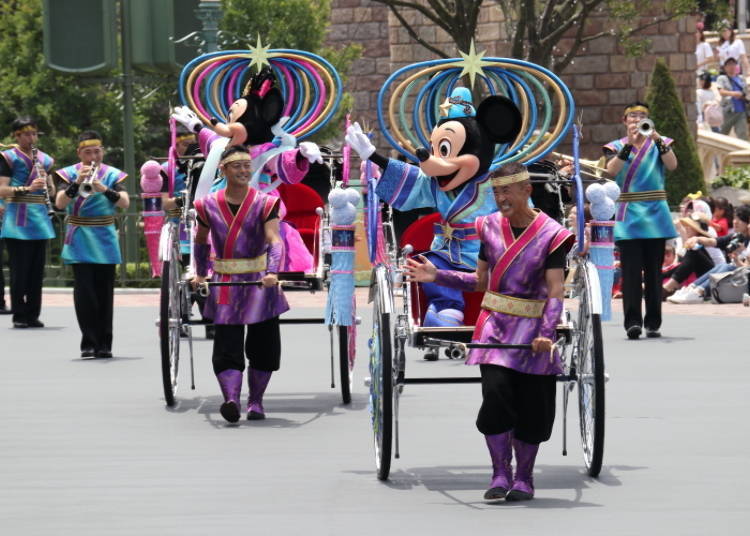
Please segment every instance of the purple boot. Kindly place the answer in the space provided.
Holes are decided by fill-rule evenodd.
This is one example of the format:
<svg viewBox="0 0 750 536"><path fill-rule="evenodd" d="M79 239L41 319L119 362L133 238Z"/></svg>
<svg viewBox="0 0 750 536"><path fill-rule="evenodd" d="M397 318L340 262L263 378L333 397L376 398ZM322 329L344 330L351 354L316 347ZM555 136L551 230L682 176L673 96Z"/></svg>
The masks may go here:
<svg viewBox="0 0 750 536"><path fill-rule="evenodd" d="M227 369L217 374L217 378L225 401L220 408L220 412L223 418L229 422L234 423L238 422L240 415L240 409L239 401L242 384L242 371L234 369Z"/></svg>
<svg viewBox="0 0 750 536"><path fill-rule="evenodd" d="M506 501L520 501L532 499L534 495L533 476L533 471L536 457L540 445L527 443L514 438L512 442L516 460L516 472L512 487L506 497Z"/></svg>
<svg viewBox="0 0 750 536"><path fill-rule="evenodd" d="M272 372L248 368L248 383L249 391L247 411L247 420L259 420L266 419L262 402L264 394L271 377Z"/></svg>
<svg viewBox="0 0 750 536"><path fill-rule="evenodd" d="M512 469L511 465L512 457L512 450L511 446L512 432L509 431L501 434L485 435L486 442L490 453L493 467L493 476L489 488L484 495L484 500L499 500L505 498L511 485L512 475Z"/></svg>

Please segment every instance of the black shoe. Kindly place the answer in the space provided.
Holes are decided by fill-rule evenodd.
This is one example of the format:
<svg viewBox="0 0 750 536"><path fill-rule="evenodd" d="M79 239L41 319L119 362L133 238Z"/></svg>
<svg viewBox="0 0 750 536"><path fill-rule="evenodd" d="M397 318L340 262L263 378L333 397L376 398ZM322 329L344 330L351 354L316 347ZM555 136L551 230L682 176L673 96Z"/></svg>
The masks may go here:
<svg viewBox="0 0 750 536"><path fill-rule="evenodd" d="M12 310L6 308L5 304L1 304L3 305L0 305L0 315L3 315L12 314Z"/></svg>
<svg viewBox="0 0 750 536"><path fill-rule="evenodd" d="M635 340L639 338L642 332L642 328L638 325L634 325L629 327L626 331L628 339Z"/></svg>
<svg viewBox="0 0 750 536"><path fill-rule="evenodd" d="M484 500L493 501L505 499L508 493L508 489L501 487L495 487L486 491L483 497Z"/></svg>
<svg viewBox="0 0 750 536"><path fill-rule="evenodd" d="M533 494L520 490L511 490L504 499L508 502L526 501L534 498Z"/></svg>
<svg viewBox="0 0 750 536"><path fill-rule="evenodd" d="M91 358L95 357L95 353L94 349L85 349L81 351L81 358Z"/></svg>
<svg viewBox="0 0 750 536"><path fill-rule="evenodd" d="M240 413L238 404L232 401L228 401L223 403L220 408L220 412L223 418L230 423L234 423L238 422L240 417Z"/></svg>
<svg viewBox="0 0 750 536"><path fill-rule="evenodd" d="M661 334L659 330L657 329L648 329L647 327L646 332L646 337L649 338L660 338Z"/></svg>
<svg viewBox="0 0 750 536"><path fill-rule="evenodd" d="M21 329L25 329L29 327L29 324L25 322L13 322L13 327L16 328Z"/></svg>
<svg viewBox="0 0 750 536"><path fill-rule="evenodd" d="M254 411L251 411L247 413L247 417L246 417L248 421L259 420L264 420L266 417L264 413L262 413Z"/></svg>
<svg viewBox="0 0 750 536"><path fill-rule="evenodd" d="M437 361L439 357L438 351L436 350L429 350L424 354L423 359L429 361Z"/></svg>
<svg viewBox="0 0 750 536"><path fill-rule="evenodd" d="M30 321L27 323L27 327L30 328L44 328L45 326L43 322L42 322L37 319Z"/></svg>
<svg viewBox="0 0 750 536"><path fill-rule="evenodd" d="M207 325L205 329L206 333L205 334L205 338L209 340L213 340L215 336L215 327L212 325Z"/></svg>
<svg viewBox="0 0 750 536"><path fill-rule="evenodd" d="M99 350L95 352L95 357L98 358L112 358L113 356L112 352L108 350Z"/></svg>

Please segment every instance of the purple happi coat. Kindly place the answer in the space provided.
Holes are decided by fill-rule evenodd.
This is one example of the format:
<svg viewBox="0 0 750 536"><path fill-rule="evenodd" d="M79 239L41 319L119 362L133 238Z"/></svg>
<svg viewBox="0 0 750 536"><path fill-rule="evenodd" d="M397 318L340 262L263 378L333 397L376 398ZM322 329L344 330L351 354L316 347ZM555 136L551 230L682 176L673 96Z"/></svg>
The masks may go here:
<svg viewBox="0 0 750 536"><path fill-rule="evenodd" d="M267 244L265 240L264 223L280 199L262 193L252 188L248 188L248 192L236 215L233 215L226 200L224 188L195 202L195 208L199 216L210 228L211 242L217 258L224 259L250 259L266 254ZM290 309L280 287L265 288L261 286L210 287L211 292L205 304L204 317L213 318L215 324L253 324L276 317ZM215 274L214 279L221 281L258 281L265 275L265 271L251 273L226 275Z"/></svg>
<svg viewBox="0 0 750 536"><path fill-rule="evenodd" d="M560 247L570 248L574 236L554 220L542 212L538 212L536 217L518 238L514 238L509 221L498 212L477 219L475 225L484 248L490 271L488 290L510 297L534 300L547 300L547 290L544 264L548 255ZM482 309L476 323L473 342L502 344L530 344L539 334L543 319L518 316ZM549 353L534 353L530 350L480 349L470 349L466 365L489 364L510 368L524 373L542 375L554 375L563 372L559 354L555 349L551 357Z"/></svg>

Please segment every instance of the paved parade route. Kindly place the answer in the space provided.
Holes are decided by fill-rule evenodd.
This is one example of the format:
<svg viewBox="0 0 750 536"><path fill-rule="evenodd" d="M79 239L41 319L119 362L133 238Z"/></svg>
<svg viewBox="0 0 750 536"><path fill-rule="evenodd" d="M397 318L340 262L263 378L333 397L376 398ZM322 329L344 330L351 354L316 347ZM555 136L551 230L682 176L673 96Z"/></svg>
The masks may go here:
<svg viewBox="0 0 750 536"><path fill-rule="evenodd" d="M142 306L137 300L155 300L156 295L116 298L114 360L79 360L75 315L62 294L45 297L44 330L12 330L9 317L0 317L0 402L3 430L0 448L0 520L5 535L126 535L297 534L316 535L495 534L736 535L748 533L750 493L745 483L750 479L747 379L750 375L747 353L747 309L733 308L734 316L665 313L664 339L628 342L618 322L606 323L604 336L608 371L607 426L604 465L599 481L584 477L574 404L569 408L569 457L561 456L561 404L552 440L541 447L536 473L537 499L522 505L487 505L481 500L491 470L484 443L473 423L481 396L477 385L408 386L402 399L401 459L393 461L391 481L382 484L375 477L366 392L361 380L367 375L366 341L370 325L369 307L359 307L362 314L354 399L350 407L341 406L339 391L330 389L327 333L322 326L283 326L282 370L272 378L266 401L267 421L227 426L218 413L220 394L210 368L210 343L200 338L196 344L196 391L188 390L187 359L183 359L178 407L166 409L162 398L154 306ZM411 351L406 374L471 375L478 371L446 360L428 364ZM321 315L320 307L293 310L297 316Z"/></svg>

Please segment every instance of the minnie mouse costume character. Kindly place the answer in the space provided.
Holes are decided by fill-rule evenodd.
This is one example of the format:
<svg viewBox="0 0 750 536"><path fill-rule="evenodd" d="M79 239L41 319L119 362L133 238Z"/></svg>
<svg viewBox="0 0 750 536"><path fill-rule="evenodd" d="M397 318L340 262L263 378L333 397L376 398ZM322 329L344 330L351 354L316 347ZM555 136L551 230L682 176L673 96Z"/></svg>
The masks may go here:
<svg viewBox="0 0 750 536"><path fill-rule="evenodd" d="M512 142L517 136L521 127L521 113L512 101L502 96L491 96L483 100L475 111L470 90L463 87L454 89L449 97L440 107L442 116L430 135L430 148L420 148L415 151L419 166L384 157L376 152L374 146L356 122L347 130L346 141L364 161L368 159L384 170L376 188L377 195L394 208L403 211L425 207L437 208L442 217L440 223L435 225L435 234L430 251L423 255L440 269L475 271L480 244L474 225L475 219L498 210L494 197L488 171L492 162L496 144ZM449 327L462 325L464 302L462 291L425 282L422 286L429 303L423 326Z"/></svg>
<svg viewBox="0 0 750 536"><path fill-rule="evenodd" d="M172 117L192 131L198 133L198 140L203 154L209 155L212 150L220 152L227 146L241 145L247 148L253 163L251 185L271 195L280 196L276 188L280 183L293 184L301 182L309 170L309 164L314 162L323 163L319 147L313 142L302 142L295 146L294 137L287 134L281 129L286 119L281 117L284 106L284 99L271 69L265 68L251 78L245 88L243 95L232 104L229 110L227 124L211 117L211 128L203 127L200 119L186 106L175 108ZM296 229L283 220L287 208L280 202L279 211L280 227L285 253L280 270L308 272L313 268L313 258ZM223 178L210 188L214 191L226 187L227 181Z"/></svg>

